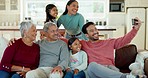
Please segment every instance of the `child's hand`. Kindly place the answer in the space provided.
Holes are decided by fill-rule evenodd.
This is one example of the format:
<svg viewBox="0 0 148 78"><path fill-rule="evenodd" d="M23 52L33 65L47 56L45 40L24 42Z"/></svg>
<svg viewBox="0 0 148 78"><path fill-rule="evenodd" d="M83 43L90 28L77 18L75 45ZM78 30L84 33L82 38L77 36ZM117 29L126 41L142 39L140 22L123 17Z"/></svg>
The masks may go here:
<svg viewBox="0 0 148 78"><path fill-rule="evenodd" d="M78 74L79 70L77 69L75 69L74 72L74 74Z"/></svg>
<svg viewBox="0 0 148 78"><path fill-rule="evenodd" d="M68 68L67 67L66 72L71 71L71 70L72 69Z"/></svg>
<svg viewBox="0 0 148 78"><path fill-rule="evenodd" d="M15 72L18 74L23 77L25 77L26 73L27 72L22 72L24 71L20 72Z"/></svg>

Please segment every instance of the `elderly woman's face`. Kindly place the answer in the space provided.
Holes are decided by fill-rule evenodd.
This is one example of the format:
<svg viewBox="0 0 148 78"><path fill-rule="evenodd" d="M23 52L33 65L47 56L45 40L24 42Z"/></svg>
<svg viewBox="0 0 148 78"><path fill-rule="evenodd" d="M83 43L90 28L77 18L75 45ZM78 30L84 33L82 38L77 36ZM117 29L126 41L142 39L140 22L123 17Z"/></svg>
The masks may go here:
<svg viewBox="0 0 148 78"><path fill-rule="evenodd" d="M36 39L37 31L35 26L33 24L30 29L28 31L26 36L31 40L34 41Z"/></svg>

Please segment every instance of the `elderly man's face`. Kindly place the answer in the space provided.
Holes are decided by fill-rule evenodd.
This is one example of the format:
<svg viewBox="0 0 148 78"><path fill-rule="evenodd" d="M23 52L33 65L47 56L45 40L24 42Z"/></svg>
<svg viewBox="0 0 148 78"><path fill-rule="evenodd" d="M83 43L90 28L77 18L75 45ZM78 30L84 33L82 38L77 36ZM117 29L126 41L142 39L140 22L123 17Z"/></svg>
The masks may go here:
<svg viewBox="0 0 148 78"><path fill-rule="evenodd" d="M58 38L58 30L57 26L56 26L52 25L54 26L49 26L47 34L47 39L51 41L56 41Z"/></svg>

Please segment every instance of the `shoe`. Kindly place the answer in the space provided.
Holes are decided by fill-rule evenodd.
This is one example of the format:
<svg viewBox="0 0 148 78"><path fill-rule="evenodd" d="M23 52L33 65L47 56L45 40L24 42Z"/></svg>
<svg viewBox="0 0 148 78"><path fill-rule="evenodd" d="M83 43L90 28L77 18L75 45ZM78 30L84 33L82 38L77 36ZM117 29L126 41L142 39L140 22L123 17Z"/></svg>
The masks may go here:
<svg viewBox="0 0 148 78"><path fill-rule="evenodd" d="M145 75L138 75L138 77L136 78L147 78L147 76Z"/></svg>

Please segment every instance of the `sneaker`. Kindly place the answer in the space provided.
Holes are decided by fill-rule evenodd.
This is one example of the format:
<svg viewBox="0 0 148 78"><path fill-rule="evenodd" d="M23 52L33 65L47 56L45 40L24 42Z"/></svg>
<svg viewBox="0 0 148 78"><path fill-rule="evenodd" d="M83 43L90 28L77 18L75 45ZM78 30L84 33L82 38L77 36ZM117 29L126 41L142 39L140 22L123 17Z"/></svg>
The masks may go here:
<svg viewBox="0 0 148 78"><path fill-rule="evenodd" d="M137 78L147 78L147 76L145 75L138 75Z"/></svg>
<svg viewBox="0 0 148 78"><path fill-rule="evenodd" d="M126 77L127 78L147 78L147 76L145 75L136 75L136 76L131 74L127 74Z"/></svg>
<svg viewBox="0 0 148 78"><path fill-rule="evenodd" d="M139 76L136 76L131 74L127 74L126 77L127 78L139 78Z"/></svg>

